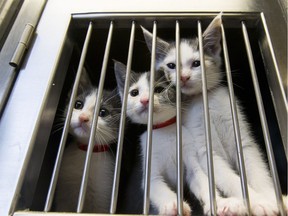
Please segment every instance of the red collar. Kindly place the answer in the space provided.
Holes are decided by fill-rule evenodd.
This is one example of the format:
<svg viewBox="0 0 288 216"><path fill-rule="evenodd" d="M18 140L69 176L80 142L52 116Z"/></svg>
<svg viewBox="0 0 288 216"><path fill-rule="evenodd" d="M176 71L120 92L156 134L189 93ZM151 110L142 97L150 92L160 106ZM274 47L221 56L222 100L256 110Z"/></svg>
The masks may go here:
<svg viewBox="0 0 288 216"><path fill-rule="evenodd" d="M104 145L101 145L95 144L93 150L94 153L103 152L108 151L110 148L108 144ZM87 151L88 147L88 145L87 144L79 143L78 144L78 148L83 151Z"/></svg>
<svg viewBox="0 0 288 216"><path fill-rule="evenodd" d="M164 122L154 125L153 124L153 129L157 129L165 127L175 123L176 121L176 116Z"/></svg>

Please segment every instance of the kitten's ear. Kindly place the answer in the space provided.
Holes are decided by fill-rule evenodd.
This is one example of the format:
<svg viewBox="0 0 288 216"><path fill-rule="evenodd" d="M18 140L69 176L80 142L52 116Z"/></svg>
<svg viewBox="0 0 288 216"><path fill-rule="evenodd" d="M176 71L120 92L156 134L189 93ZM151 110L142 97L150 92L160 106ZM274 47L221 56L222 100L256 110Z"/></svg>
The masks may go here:
<svg viewBox="0 0 288 216"><path fill-rule="evenodd" d="M90 78L87 71L85 67L83 67L78 87L77 95L79 95L83 93L85 89L89 89L89 88L93 87L92 82L91 84ZM71 88L68 93L67 96L69 98L71 97L72 89L72 85ZM76 69L74 67L73 72L77 73L76 72Z"/></svg>
<svg viewBox="0 0 288 216"><path fill-rule="evenodd" d="M221 38L221 31L222 17L222 13L221 13L215 17L206 29L203 34L203 42L204 50L208 53L214 55L219 55L221 51L221 42L220 44Z"/></svg>
<svg viewBox="0 0 288 216"><path fill-rule="evenodd" d="M168 49L169 45L169 43L158 37L157 36L156 43L156 59L159 60L163 58L166 54L166 50ZM152 52L152 46L153 34L151 33L142 26L141 26L143 33L148 49Z"/></svg>
<svg viewBox="0 0 288 216"><path fill-rule="evenodd" d="M86 68L85 69L85 65L82 70L81 77L80 76L80 81L79 85L82 87L87 88L87 87L91 87L92 85L89 75Z"/></svg>
<svg viewBox="0 0 288 216"><path fill-rule="evenodd" d="M113 59L114 63L114 71L117 83L118 91L120 95L121 98L121 100L123 95L124 89L126 75L126 71L127 67L122 63L118 61L114 60Z"/></svg>

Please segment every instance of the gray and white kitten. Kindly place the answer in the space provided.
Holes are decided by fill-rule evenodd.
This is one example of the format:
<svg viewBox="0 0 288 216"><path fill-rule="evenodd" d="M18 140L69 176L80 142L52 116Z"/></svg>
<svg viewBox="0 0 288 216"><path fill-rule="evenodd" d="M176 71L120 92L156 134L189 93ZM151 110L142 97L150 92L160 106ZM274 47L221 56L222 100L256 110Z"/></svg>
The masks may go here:
<svg viewBox="0 0 288 216"><path fill-rule="evenodd" d="M176 168L177 164L176 159L176 117L176 102L175 89L167 80L164 75L164 73L159 70L155 75L154 103L153 122L152 148L151 163L151 172L150 197L151 203L157 210L159 215L177 215L177 205L176 184L177 183ZM138 73L131 71L131 77L127 105L127 115L133 123L147 124L149 102L150 84L150 72ZM120 95L123 99L123 94L126 72L126 66L119 62L115 62L115 74ZM200 173L201 168L197 160L195 155L186 155L186 159L192 161L191 165L185 169L191 169L188 173L195 172ZM142 155L142 165L144 170L145 167L147 131L141 135L140 140ZM189 148L189 131L182 129L183 143L183 149ZM183 205L184 209L184 215L187 216L191 214L191 209L188 203L184 201ZM189 177L187 177L188 183L189 181Z"/></svg>
<svg viewBox="0 0 288 216"><path fill-rule="evenodd" d="M75 140L66 146L64 153L60 171L55 198L55 210L60 211L71 212L76 211L81 182L83 174L84 166L92 123L93 115L97 93L97 88L93 87L89 80L88 76L84 70L81 77L80 86L72 114L69 131ZM92 155L85 201L83 212L108 213L109 211L115 163L115 155L111 152L110 145L117 141L118 127L119 129L121 101L116 91L103 90L103 95L100 108L95 139L95 146Z"/></svg>
<svg viewBox="0 0 288 216"><path fill-rule="evenodd" d="M226 87L220 86L221 78L220 68L221 66L221 58L220 54L221 50L221 16L217 16L210 24L204 32L203 37L205 61L205 66L207 77L207 82L213 151L215 180L216 187L225 197L232 198L224 200L217 191L216 197L218 214L237 215L244 215L247 213L242 201L242 192L240 183L239 170L232 118L228 92ZM207 173L207 163L203 107L202 90L202 81L200 56L199 51L199 43L197 38L193 39L183 39L180 41L181 71L181 90L184 95L190 98L190 102L182 116L183 131L187 130L191 134L189 139L191 141L187 149L183 146L184 161L184 165L187 171L187 181L190 188L196 196L203 204L205 214L209 212L209 193ZM248 185L252 214L257 216L264 215L277 215L279 212L277 205L274 189L269 171L264 161L262 154L258 148L257 144L250 131L249 125L238 103L237 108L241 135ZM156 69L163 69L167 78L176 86L176 54L175 43L170 43L158 37L157 39L156 58ZM194 169L186 168L194 165L192 160L185 160L190 155L196 155L197 160L200 165L198 172L189 172ZM148 47L151 52L152 42L152 34L142 27L145 39Z"/></svg>

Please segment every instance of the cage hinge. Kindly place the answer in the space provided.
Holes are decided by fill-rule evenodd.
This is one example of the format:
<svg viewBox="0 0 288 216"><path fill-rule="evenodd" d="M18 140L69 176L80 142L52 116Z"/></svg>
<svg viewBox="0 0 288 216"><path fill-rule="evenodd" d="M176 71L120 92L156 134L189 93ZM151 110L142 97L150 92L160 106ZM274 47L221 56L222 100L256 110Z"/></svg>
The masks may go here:
<svg viewBox="0 0 288 216"><path fill-rule="evenodd" d="M31 23L27 23L22 34L12 58L9 64L14 67L19 67L20 65L26 50L27 50L31 40L32 36L34 32L34 28L36 28Z"/></svg>

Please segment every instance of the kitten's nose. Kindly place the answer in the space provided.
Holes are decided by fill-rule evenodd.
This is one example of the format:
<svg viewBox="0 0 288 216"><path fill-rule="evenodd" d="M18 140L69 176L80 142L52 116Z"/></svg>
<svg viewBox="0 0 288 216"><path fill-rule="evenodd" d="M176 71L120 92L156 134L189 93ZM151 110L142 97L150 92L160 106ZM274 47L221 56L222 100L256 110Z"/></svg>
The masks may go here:
<svg viewBox="0 0 288 216"><path fill-rule="evenodd" d="M181 81L185 83L186 82L190 79L190 76L185 75L187 76L183 75L181 77Z"/></svg>
<svg viewBox="0 0 288 216"><path fill-rule="evenodd" d="M86 115L82 113L81 115L80 113L79 120L79 121L83 123L84 122L88 122L89 121L89 117Z"/></svg>
<svg viewBox="0 0 288 216"><path fill-rule="evenodd" d="M149 102L149 98L148 98L144 97L146 98L141 98L140 101L145 107Z"/></svg>

